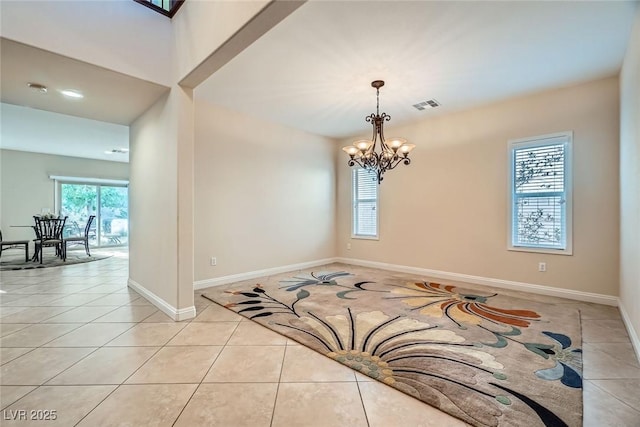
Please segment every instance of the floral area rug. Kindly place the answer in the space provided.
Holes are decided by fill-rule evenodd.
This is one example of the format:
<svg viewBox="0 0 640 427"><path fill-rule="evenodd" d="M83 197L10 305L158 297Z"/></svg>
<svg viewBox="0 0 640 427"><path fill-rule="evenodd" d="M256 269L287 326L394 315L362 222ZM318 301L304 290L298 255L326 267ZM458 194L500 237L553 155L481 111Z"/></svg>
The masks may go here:
<svg viewBox="0 0 640 427"><path fill-rule="evenodd" d="M342 265L330 265L320 269L285 274L208 289L204 296L355 370L400 390L474 426L582 426L582 359L579 311L547 303L540 303L482 291L476 286L463 287L380 271Z"/></svg>

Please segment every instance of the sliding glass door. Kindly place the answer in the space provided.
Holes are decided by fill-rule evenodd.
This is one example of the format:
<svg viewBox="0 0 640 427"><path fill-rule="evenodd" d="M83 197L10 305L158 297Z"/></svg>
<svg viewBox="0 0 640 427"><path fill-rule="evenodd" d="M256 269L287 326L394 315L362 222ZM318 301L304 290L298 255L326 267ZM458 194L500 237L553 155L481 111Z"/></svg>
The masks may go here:
<svg viewBox="0 0 640 427"><path fill-rule="evenodd" d="M115 246L128 244L128 188L123 186L85 184L81 183L67 183L61 182L59 194L60 215L68 217L65 228L65 237L72 236L83 236L85 227L90 215L95 215L96 217L89 233L89 242L91 246Z"/></svg>
<svg viewBox="0 0 640 427"><path fill-rule="evenodd" d="M64 237L68 237L83 236L85 227L90 215L97 215L98 186L94 185L74 184L68 184L62 183L60 193L61 197L60 214L68 217L65 224ZM99 244L94 222L93 228L90 233L89 243L91 247Z"/></svg>
<svg viewBox="0 0 640 427"><path fill-rule="evenodd" d="M128 188L100 185L99 192L98 215L96 219L99 224L99 240L101 246L120 245L126 245L128 242Z"/></svg>

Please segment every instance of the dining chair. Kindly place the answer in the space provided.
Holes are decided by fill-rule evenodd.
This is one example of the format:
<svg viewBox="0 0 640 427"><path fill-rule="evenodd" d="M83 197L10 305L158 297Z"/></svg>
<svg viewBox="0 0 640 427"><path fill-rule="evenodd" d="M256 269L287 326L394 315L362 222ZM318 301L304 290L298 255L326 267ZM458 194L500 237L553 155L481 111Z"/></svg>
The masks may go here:
<svg viewBox="0 0 640 427"><path fill-rule="evenodd" d="M25 262L29 262L29 240L9 240L5 241L3 238L2 232L0 229L0 257L2 252L9 249L22 249L24 246L25 256Z"/></svg>
<svg viewBox="0 0 640 427"><path fill-rule="evenodd" d="M34 238L36 255L34 256L35 260L39 260L42 265L43 261L43 247L56 247L56 256L60 256L61 258L65 259L62 234L67 217L61 218L46 219L38 216L34 216L36 236L36 240Z"/></svg>
<svg viewBox="0 0 640 427"><path fill-rule="evenodd" d="M92 225L95 219L95 215L91 215L88 220L85 227L83 236L77 236L65 238L63 240L63 244L64 258L66 262L66 257L67 247L69 243L74 244L83 244L86 252L87 256L91 256L90 253L89 240L90 234L92 230Z"/></svg>

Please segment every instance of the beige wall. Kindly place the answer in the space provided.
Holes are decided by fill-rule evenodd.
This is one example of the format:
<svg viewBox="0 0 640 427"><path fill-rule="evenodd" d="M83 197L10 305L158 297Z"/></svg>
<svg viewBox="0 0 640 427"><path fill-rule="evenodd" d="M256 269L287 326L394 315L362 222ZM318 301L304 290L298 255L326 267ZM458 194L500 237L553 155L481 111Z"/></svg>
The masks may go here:
<svg viewBox="0 0 640 427"><path fill-rule="evenodd" d="M170 45L172 62L170 66L172 87L170 94L160 100L133 123L130 129L131 194L130 219L130 278L178 311L193 309L194 252L194 107L191 89L179 86L177 82L186 74L190 72L231 37L268 3L264 0L247 2L221 2L201 1L187 2L171 21L173 41Z"/></svg>
<svg viewBox="0 0 640 427"><path fill-rule="evenodd" d="M340 159L338 178L338 251L340 256L556 287L610 295L618 295L618 120L619 102L617 78L609 78L573 87L533 95L387 130L386 134L406 137L418 145L412 154L413 163L388 173L380 188L380 241L351 239L350 172L343 154ZM507 177L508 171L507 140L573 130L574 184L573 256L567 256L507 251ZM546 262L548 272L537 272L538 262ZM347 243L351 243L353 249L347 250Z"/></svg>
<svg viewBox="0 0 640 427"><path fill-rule="evenodd" d="M173 115L176 119L175 130L177 145L177 201L178 205L177 216L178 249L177 253L178 269L178 309L186 309L194 305L193 285L194 281L194 153L195 142L193 89L175 86L171 95L174 99Z"/></svg>
<svg viewBox="0 0 640 427"><path fill-rule="evenodd" d="M199 280L332 257L335 253L335 179L334 142L328 139L257 119L197 101L195 118L195 231L195 279ZM217 257L218 266L210 267L210 257Z"/></svg>
<svg viewBox="0 0 640 427"><path fill-rule="evenodd" d="M637 347L640 331L640 176L640 9L638 9L632 34L620 78L621 113L620 128L620 192L621 200L620 251L621 256L620 269L620 298L623 309L630 318L632 326L635 330L635 342ZM640 346L636 348L636 352L640 355Z"/></svg>
<svg viewBox="0 0 640 427"><path fill-rule="evenodd" d="M184 4L172 20L176 48L174 54L176 73L179 80L195 68L226 41L272 0L261 0L259 1L189 1Z"/></svg>
<svg viewBox="0 0 640 427"><path fill-rule="evenodd" d="M174 307L178 306L177 267L177 146L173 132L172 111L168 94L163 97L130 126L130 171L129 237L130 257L129 272L130 278Z"/></svg>
<svg viewBox="0 0 640 427"><path fill-rule="evenodd" d="M175 86L171 91L157 102L130 126L130 162L131 166L129 215L130 219L130 255L129 274L131 279L162 300L154 303L165 303L171 306L171 310L193 310L193 110L192 91Z"/></svg>
<svg viewBox="0 0 640 427"><path fill-rule="evenodd" d="M55 202L55 183L48 176L55 175L125 180L129 179L129 165L125 163L80 158L9 150L0 150L0 187L1 191L0 204L0 222L4 239L30 239L34 238L32 229L22 228L12 228L11 225L29 225L33 223L33 215L39 214L42 208L49 208L53 213Z"/></svg>

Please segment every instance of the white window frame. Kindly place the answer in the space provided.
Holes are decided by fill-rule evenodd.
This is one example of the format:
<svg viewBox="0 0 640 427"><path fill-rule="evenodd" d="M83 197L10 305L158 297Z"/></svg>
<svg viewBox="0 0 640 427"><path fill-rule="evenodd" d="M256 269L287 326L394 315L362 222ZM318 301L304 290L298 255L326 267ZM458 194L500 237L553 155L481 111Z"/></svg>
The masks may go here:
<svg viewBox="0 0 640 427"><path fill-rule="evenodd" d="M572 155L573 135L572 131L508 140L508 164L509 172L507 217L508 237L507 246L509 251L516 251L564 255L573 255L572 237L572 219L573 215L572 200L573 185L572 172ZM514 234L517 221L517 217L515 205L515 149L530 148L548 145L555 145L560 143L565 143L564 162L565 226L565 248L548 248L533 246L515 246L513 243Z"/></svg>
<svg viewBox="0 0 640 427"><path fill-rule="evenodd" d="M379 185L375 184L376 192L376 196L375 200L372 199L368 199L358 200L356 180L357 180L357 171L363 168L352 168L351 190L352 211L351 220L351 238L354 239L375 240L379 240ZM358 203L361 202L370 202L375 201L376 221L376 235L364 235L356 234L356 219Z"/></svg>

